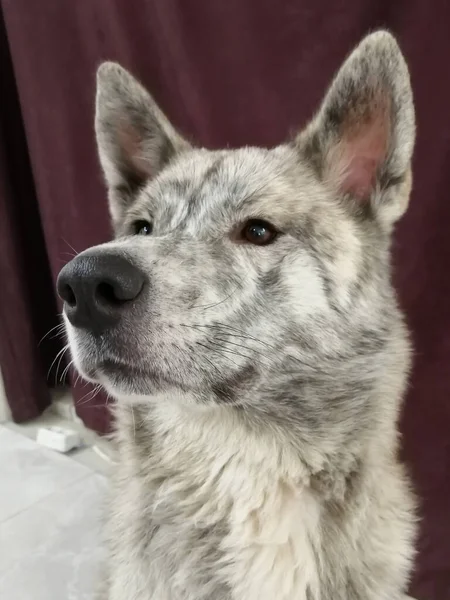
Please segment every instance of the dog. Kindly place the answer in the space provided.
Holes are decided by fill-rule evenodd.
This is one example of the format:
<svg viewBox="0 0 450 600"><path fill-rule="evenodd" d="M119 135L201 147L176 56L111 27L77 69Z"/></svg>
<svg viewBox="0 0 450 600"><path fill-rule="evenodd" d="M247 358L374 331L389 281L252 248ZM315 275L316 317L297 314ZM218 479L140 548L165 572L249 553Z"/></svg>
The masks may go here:
<svg viewBox="0 0 450 600"><path fill-rule="evenodd" d="M392 34L380 30L367 36L343 63L313 120L294 138L272 149L250 147L214 151L196 147L179 134L141 84L116 63L103 63L98 70L95 126L100 160L106 180L115 240L84 251L63 268L57 282L73 359L79 372L113 397L119 462L114 472L107 531L109 557L102 598L109 600L397 600L405 596L413 558L416 530L415 501L406 472L398 458L399 435L397 425L410 366L410 338L391 283L390 250L393 227L407 206L411 188L411 164L415 135L415 118L408 68Z"/></svg>

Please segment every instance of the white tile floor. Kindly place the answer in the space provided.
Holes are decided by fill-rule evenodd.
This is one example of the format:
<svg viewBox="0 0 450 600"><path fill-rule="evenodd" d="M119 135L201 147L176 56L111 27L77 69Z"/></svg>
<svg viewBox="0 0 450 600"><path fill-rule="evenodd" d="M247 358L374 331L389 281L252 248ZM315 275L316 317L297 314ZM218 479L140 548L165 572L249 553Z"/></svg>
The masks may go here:
<svg viewBox="0 0 450 600"><path fill-rule="evenodd" d="M66 456L41 447L33 439L37 425L33 424L23 427L4 423L0 428L0 599L5 600L92 600L97 569L102 558L101 527L104 500L108 484L107 478L103 473L111 467L88 447Z"/></svg>

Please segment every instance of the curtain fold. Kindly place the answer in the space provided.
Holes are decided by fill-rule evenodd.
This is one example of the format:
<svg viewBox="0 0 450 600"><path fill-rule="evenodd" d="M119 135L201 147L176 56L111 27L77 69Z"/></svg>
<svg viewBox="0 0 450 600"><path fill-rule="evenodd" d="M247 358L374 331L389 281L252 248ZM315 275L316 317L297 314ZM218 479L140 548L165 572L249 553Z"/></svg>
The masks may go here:
<svg viewBox="0 0 450 600"><path fill-rule="evenodd" d="M41 338L57 324L57 312L30 164L16 87L2 14L0 14L0 65L1 69L0 138L0 359L6 395L11 400L10 407L14 420L21 422L38 416L51 402L46 379L55 375L51 362L60 348L59 343L47 338L39 345Z"/></svg>

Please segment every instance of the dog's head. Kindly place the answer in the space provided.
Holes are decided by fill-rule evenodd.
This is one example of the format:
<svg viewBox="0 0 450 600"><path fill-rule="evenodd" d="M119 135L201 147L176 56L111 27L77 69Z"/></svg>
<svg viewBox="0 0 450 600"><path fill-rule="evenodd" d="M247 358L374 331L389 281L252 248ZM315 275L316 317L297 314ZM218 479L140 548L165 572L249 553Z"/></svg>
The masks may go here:
<svg viewBox="0 0 450 600"><path fill-rule="evenodd" d="M364 396L368 381L388 366L395 353L391 341L399 322L389 280L389 250L392 225L406 208L410 190L410 166L415 132L413 104L407 67L393 36L380 31L367 37L347 60L333 82L314 120L294 139L273 149L250 148L216 151L195 148L178 134L144 88L120 66L108 62L99 68L96 125L99 153L109 192L110 209L116 235L115 241L83 251L62 270L58 282L72 352L78 369L86 378L102 383L112 395L142 401L163 390L181 391L200 402L248 405L313 420L323 408L318 391L322 385L324 404L333 395L336 407L349 411L353 408L345 405L346 390Z"/></svg>

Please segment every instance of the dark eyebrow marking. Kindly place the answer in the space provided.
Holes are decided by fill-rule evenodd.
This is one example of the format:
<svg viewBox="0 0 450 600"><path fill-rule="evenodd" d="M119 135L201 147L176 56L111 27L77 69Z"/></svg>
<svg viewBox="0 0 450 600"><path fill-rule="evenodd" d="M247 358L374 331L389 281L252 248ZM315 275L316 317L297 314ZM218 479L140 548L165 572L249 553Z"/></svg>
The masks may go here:
<svg viewBox="0 0 450 600"><path fill-rule="evenodd" d="M207 169L204 174L202 178L202 184L207 182L216 178L220 170L225 159L225 157L221 156L216 159Z"/></svg>

